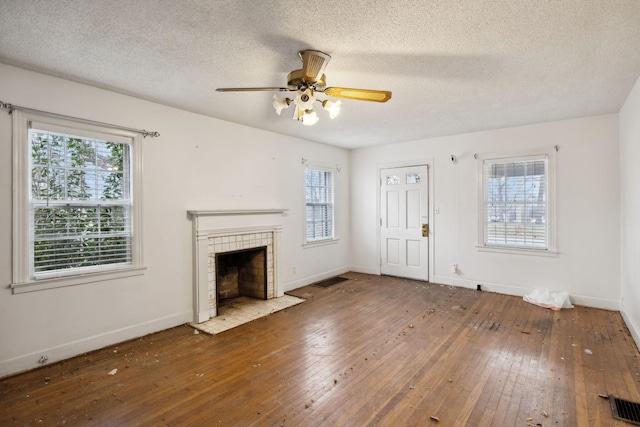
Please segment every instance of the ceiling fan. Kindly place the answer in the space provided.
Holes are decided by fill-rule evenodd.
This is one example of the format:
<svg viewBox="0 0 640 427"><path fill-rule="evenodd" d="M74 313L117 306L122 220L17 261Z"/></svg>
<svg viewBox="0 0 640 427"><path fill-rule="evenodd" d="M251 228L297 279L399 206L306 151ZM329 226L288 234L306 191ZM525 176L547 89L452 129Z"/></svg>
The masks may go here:
<svg viewBox="0 0 640 427"><path fill-rule="evenodd" d="M319 119L317 115L313 110L314 101L320 102L323 108L328 111L332 120L340 112L341 100L333 101L326 99L319 99L315 96L319 93L331 97L356 100L378 102L387 102L393 94L389 91L336 87L326 87L326 78L324 71L330 60L331 56L323 52L315 50L302 50L298 54L303 63L302 68L289 73L287 77L287 87L257 87L235 88L217 88L216 91L223 92L264 91L296 92L295 99L281 98L274 94L273 106L278 115L293 102L296 107L293 118L308 126L316 123Z"/></svg>

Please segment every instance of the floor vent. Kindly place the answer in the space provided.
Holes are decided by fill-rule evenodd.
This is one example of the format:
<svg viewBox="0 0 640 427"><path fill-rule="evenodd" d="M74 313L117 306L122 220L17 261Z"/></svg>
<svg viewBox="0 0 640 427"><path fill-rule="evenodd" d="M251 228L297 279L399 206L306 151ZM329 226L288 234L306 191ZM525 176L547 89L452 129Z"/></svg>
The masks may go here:
<svg viewBox="0 0 640 427"><path fill-rule="evenodd" d="M350 279L343 277L337 276L332 278L331 278L318 282L314 283L313 286L323 287L326 288L336 284Z"/></svg>
<svg viewBox="0 0 640 427"><path fill-rule="evenodd" d="M624 400L610 395L610 400L613 418L629 422L633 424L640 425L640 403Z"/></svg>

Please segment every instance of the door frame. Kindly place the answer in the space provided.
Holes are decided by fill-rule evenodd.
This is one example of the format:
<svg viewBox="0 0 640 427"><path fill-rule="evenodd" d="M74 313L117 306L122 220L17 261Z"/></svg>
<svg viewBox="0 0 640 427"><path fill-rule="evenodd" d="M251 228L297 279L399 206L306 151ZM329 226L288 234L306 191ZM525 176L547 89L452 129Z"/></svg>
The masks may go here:
<svg viewBox="0 0 640 427"><path fill-rule="evenodd" d="M381 192L380 177L382 169L418 166L427 166L428 182L428 205L429 227L428 250L428 277L427 279L430 283L435 275L435 238L436 234L434 194L433 174L434 168L434 158L426 158L417 160L377 164L376 167L376 220L376 244L377 248L376 253L378 258L376 269L378 275L381 275L381 260L382 256L381 247L381 227L380 223L381 215Z"/></svg>

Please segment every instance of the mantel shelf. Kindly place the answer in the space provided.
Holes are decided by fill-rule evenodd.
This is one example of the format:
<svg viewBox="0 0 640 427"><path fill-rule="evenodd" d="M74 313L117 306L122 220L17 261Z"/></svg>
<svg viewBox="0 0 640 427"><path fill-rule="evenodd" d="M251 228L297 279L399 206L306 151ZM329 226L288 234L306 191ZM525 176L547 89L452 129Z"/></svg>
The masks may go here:
<svg viewBox="0 0 640 427"><path fill-rule="evenodd" d="M221 216L244 215L249 215L272 214L281 214L289 210L287 209L248 209L244 210L187 210L188 214L195 217L198 216Z"/></svg>

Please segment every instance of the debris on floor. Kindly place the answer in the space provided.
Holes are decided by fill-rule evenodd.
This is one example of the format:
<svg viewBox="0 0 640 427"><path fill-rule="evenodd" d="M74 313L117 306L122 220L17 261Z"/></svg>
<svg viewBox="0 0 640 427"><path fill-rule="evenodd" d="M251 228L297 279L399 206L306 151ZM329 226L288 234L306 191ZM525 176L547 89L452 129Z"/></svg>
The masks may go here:
<svg viewBox="0 0 640 427"><path fill-rule="evenodd" d="M112 370L107 374L110 375L115 375L117 373L118 369L117 368Z"/></svg>
<svg viewBox="0 0 640 427"><path fill-rule="evenodd" d="M550 291L546 289L538 289L523 297L524 301L544 308L548 308L555 311L565 308L566 309L575 307L570 303L569 293L562 291Z"/></svg>

